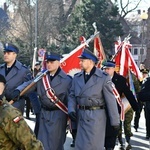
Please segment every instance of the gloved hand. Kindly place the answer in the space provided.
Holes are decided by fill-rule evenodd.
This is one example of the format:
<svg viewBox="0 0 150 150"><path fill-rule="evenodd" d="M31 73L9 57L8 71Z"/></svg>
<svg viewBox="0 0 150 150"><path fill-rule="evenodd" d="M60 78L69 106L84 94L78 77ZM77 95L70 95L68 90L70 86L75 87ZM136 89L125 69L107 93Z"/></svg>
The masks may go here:
<svg viewBox="0 0 150 150"><path fill-rule="evenodd" d="M20 91L16 89L16 90L13 91L10 96L11 100L16 101L17 101L20 95Z"/></svg>
<svg viewBox="0 0 150 150"><path fill-rule="evenodd" d="M75 112L71 112L67 115L69 115L69 117L72 121L76 121L77 120L77 116Z"/></svg>

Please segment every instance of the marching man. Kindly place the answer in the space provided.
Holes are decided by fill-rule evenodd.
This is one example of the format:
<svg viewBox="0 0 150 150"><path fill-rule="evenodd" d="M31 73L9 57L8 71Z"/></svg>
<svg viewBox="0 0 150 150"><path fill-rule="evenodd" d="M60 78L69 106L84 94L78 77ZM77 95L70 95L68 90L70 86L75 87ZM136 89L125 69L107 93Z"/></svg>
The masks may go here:
<svg viewBox="0 0 150 150"><path fill-rule="evenodd" d="M72 84L71 90L69 95L68 108L70 118L72 121L76 121L78 122L77 133L75 143L75 150L104 150L104 144L106 124L106 106L107 108L110 119L111 125L115 128L119 128L119 114L117 108L117 104L115 98L113 94L112 84L110 76L105 73L99 69L95 67L95 66L98 61L97 57L91 52L87 49L84 49L80 57L80 63L82 71L76 74L73 79ZM78 109L76 109L77 107L78 105ZM78 112L75 111L78 110Z"/></svg>
<svg viewBox="0 0 150 150"><path fill-rule="evenodd" d="M54 53L47 52L46 55L46 69L48 70L48 74L39 81L37 83L34 87L35 89L37 86L37 94L39 95L41 102L41 111L40 118L38 135L38 139L42 142L45 149L46 150L64 150L63 146L65 142L66 136L67 117L66 113L67 109L66 108L68 92L70 88L71 84L71 77L67 76L65 72L60 68L60 63L61 55ZM25 87L31 83L27 82L27 83L22 85L15 90L17 90L22 91ZM50 90L53 89L53 92Z"/></svg>

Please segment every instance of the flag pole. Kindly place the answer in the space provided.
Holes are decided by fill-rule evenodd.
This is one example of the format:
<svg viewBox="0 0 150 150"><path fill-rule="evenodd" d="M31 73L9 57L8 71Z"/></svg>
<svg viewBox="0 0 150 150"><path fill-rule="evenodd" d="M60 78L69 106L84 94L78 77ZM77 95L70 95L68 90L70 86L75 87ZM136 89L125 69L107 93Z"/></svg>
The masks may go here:
<svg viewBox="0 0 150 150"><path fill-rule="evenodd" d="M36 46L34 49L33 59L32 64L32 72L34 78L34 67L36 62L36 58L37 48Z"/></svg>
<svg viewBox="0 0 150 150"><path fill-rule="evenodd" d="M124 43L127 43L131 37L130 34L123 40L125 41L121 42L121 43L117 49L117 53L116 51L115 55L113 55L113 57L111 59L112 62L121 50L123 45L124 45Z"/></svg>

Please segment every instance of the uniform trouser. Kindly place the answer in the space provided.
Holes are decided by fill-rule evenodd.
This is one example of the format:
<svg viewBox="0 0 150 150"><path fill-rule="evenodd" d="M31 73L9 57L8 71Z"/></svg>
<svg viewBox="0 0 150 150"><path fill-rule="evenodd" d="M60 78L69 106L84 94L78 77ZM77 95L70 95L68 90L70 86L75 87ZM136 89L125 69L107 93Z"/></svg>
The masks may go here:
<svg viewBox="0 0 150 150"><path fill-rule="evenodd" d="M20 99L18 100L12 104L12 105L20 110L23 116L25 104L25 99Z"/></svg>
<svg viewBox="0 0 150 150"><path fill-rule="evenodd" d="M30 114L31 105L30 100L27 96L26 99L26 117L29 118L30 117L29 113Z"/></svg>
<svg viewBox="0 0 150 150"><path fill-rule="evenodd" d="M36 116L36 121L35 125L34 132L37 138L38 134L39 127L40 117L40 113L37 113Z"/></svg>
<svg viewBox="0 0 150 150"><path fill-rule="evenodd" d="M105 143L105 147L106 149L110 148L114 148L116 143L116 140L118 132L111 126L109 118L107 118L106 127Z"/></svg>
<svg viewBox="0 0 150 150"><path fill-rule="evenodd" d="M145 112L146 126L146 136L150 137L150 102L146 102L145 105Z"/></svg>
<svg viewBox="0 0 150 150"><path fill-rule="evenodd" d="M124 129L124 133L126 137L130 137L134 135L132 134L131 129L131 122L133 118L133 111L131 107L126 113L125 116L125 120L123 125ZM118 137L121 138L122 136L122 124L121 126Z"/></svg>
<svg viewBox="0 0 150 150"><path fill-rule="evenodd" d="M137 111L135 112L134 123L134 128L137 129L138 129L139 125L139 121L143 107L143 103L141 102L139 102L140 111L138 113Z"/></svg>

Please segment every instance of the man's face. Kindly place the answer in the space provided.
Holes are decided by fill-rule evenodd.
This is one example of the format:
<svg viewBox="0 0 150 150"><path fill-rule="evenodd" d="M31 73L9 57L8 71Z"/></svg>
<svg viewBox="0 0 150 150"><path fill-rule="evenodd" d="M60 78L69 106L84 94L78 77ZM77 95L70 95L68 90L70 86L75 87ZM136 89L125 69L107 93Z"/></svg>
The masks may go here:
<svg viewBox="0 0 150 150"><path fill-rule="evenodd" d="M14 52L4 52L4 62L9 63L13 62L16 58L17 54Z"/></svg>
<svg viewBox="0 0 150 150"><path fill-rule="evenodd" d="M47 61L46 64L48 71L50 71L50 73L55 73L60 65L60 62L56 60L54 61Z"/></svg>
<svg viewBox="0 0 150 150"><path fill-rule="evenodd" d="M111 76L113 76L115 69L114 67L108 67L110 68L106 68L103 70Z"/></svg>
<svg viewBox="0 0 150 150"><path fill-rule="evenodd" d="M80 59L80 65L81 69L86 70L87 70L92 62L90 59Z"/></svg>

